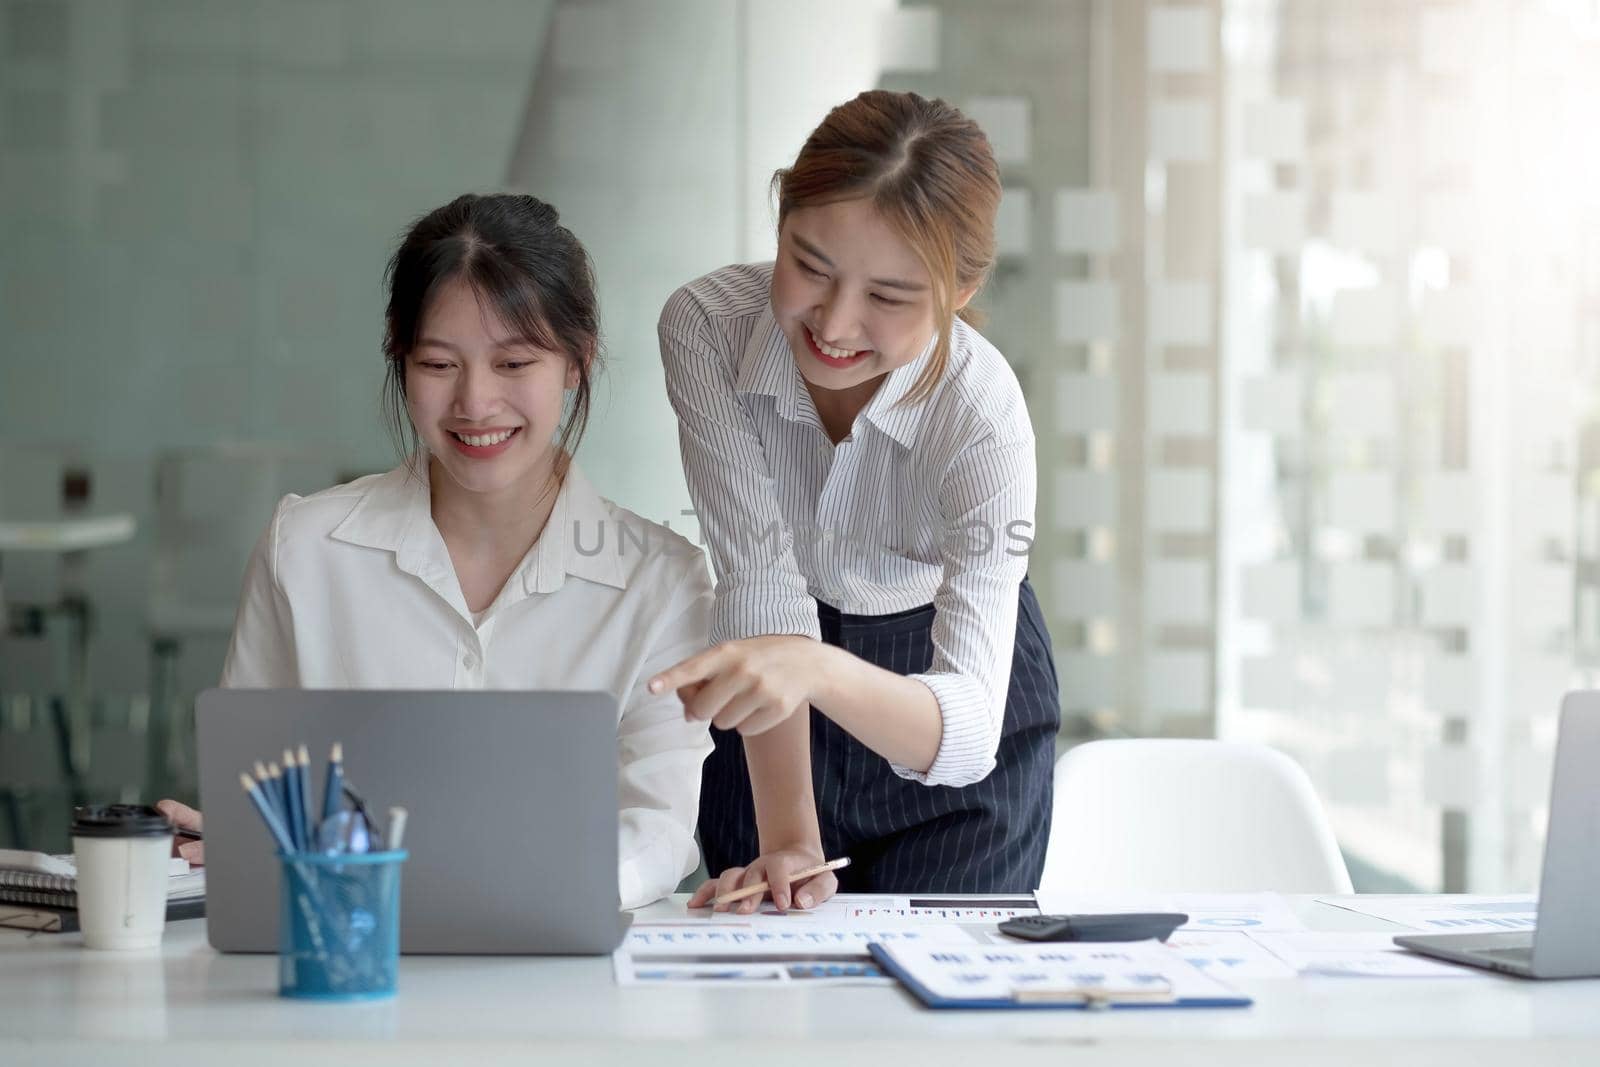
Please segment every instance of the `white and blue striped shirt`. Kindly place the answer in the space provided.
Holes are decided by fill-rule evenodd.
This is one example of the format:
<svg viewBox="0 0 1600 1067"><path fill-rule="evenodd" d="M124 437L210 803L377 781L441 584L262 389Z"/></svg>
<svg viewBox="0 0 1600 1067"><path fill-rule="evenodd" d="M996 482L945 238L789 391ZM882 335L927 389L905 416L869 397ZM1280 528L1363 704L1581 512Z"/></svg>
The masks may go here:
<svg viewBox="0 0 1600 1067"><path fill-rule="evenodd" d="M889 375L838 446L830 441L768 304L772 264L729 266L683 286L667 301L658 326L668 392L677 415L686 478L718 580L710 639L713 643L764 634L820 635L814 598L850 614L885 615L934 603L933 662L929 672L912 676L931 689L941 709L943 733L936 759L925 774L897 766L896 773L929 784L961 786L983 779L995 766L1013 654L1019 591L1033 537L1036 473L1033 432L1017 377L1000 353L964 321L953 326L949 367L930 395L915 404L897 404L917 379L933 348Z"/></svg>

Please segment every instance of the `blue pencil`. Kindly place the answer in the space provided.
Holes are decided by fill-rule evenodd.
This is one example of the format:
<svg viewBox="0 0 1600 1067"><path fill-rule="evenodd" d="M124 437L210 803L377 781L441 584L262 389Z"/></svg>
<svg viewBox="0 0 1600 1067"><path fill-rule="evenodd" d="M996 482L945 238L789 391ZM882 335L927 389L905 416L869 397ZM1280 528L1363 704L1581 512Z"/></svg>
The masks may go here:
<svg viewBox="0 0 1600 1067"><path fill-rule="evenodd" d="M312 801L313 787L313 775L307 746L302 742L298 751L300 797L305 847L305 851L315 851L317 844L317 827L318 821Z"/></svg>
<svg viewBox="0 0 1600 1067"><path fill-rule="evenodd" d="M286 797L284 787L282 770L274 760L268 763L268 772L269 782L267 787L263 790L275 813L287 827Z"/></svg>
<svg viewBox="0 0 1600 1067"><path fill-rule="evenodd" d="M262 761L256 761L254 765L254 779L261 790L263 797L274 810L274 814L282 815L277 808L274 784L270 773Z"/></svg>
<svg viewBox="0 0 1600 1067"><path fill-rule="evenodd" d="M342 758L342 743L335 741L332 746L326 776L321 818L325 821L335 815L342 808L343 781Z"/></svg>
<svg viewBox="0 0 1600 1067"><path fill-rule="evenodd" d="M241 782L245 791L266 825L268 831L275 840L282 851L286 853L292 853L294 849L286 831L273 812L258 784L253 781L247 773L241 773Z"/></svg>
<svg viewBox="0 0 1600 1067"><path fill-rule="evenodd" d="M285 764L284 771L286 826L289 836L295 847L294 851L303 851L304 847L301 835L304 822L298 778L299 772L294 752L286 747L283 754Z"/></svg>

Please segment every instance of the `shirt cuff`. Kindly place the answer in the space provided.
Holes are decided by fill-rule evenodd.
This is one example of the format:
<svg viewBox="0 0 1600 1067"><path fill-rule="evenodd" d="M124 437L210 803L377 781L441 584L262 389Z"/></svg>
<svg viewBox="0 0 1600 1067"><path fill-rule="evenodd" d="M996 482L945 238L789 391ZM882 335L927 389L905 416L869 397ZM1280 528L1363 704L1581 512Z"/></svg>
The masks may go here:
<svg viewBox="0 0 1600 1067"><path fill-rule="evenodd" d="M799 635L821 641L816 602L808 596L795 596L786 592L775 594L770 590L756 589L728 589L724 586L718 589L712 613L709 641L711 645L758 636L777 635Z"/></svg>
<svg viewBox="0 0 1600 1067"><path fill-rule="evenodd" d="M627 860L620 863L618 868L619 890L619 902L621 910L630 910L649 902L642 899L644 895L642 882L636 861Z"/></svg>
<svg viewBox="0 0 1600 1067"><path fill-rule="evenodd" d="M942 734L935 760L925 773L892 763L891 767L898 776L926 785L965 786L982 780L995 768L1000 730L996 717L991 710L989 698L974 679L958 674L940 673L908 676L926 685L934 695L939 705L942 722Z"/></svg>
<svg viewBox="0 0 1600 1067"><path fill-rule="evenodd" d="M676 887L676 881L663 889L659 878L652 879L647 877L648 872L643 869L645 865L637 858L630 858L619 863L618 871L620 908L625 911L643 907L670 894Z"/></svg>

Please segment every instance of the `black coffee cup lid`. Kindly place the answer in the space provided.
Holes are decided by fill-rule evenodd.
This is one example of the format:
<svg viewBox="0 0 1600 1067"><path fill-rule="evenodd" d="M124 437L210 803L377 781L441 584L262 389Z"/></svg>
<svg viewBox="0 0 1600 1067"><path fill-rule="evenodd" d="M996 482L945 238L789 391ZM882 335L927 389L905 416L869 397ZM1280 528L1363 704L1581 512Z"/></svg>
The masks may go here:
<svg viewBox="0 0 1600 1067"><path fill-rule="evenodd" d="M173 831L172 823L156 808L146 805L113 804L75 807L70 835L77 837L107 837L120 838L170 835Z"/></svg>

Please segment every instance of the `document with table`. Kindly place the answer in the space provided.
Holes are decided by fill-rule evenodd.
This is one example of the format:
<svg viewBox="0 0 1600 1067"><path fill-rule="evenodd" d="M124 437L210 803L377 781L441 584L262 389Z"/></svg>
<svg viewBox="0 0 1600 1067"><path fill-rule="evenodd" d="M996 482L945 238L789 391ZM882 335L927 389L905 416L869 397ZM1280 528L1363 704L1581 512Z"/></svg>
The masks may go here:
<svg viewBox="0 0 1600 1067"><path fill-rule="evenodd" d="M971 945L1008 942L995 929L1001 920L1038 911L1031 897L996 897L981 901L909 896L841 894L809 911L778 912L768 903L752 915L706 912L683 921L653 922L636 920L613 957L618 984L699 983L705 984L810 982L887 984L893 982L871 961L868 946L874 943L925 943Z"/></svg>
<svg viewBox="0 0 1600 1067"><path fill-rule="evenodd" d="M992 1007L1019 991L1023 1001L1061 1006L1094 1000L1215 1005L1249 1003L1229 982L1334 977L1405 978L1482 978L1481 972L1421 958L1395 946L1388 934L1309 932L1284 897L1274 894L1124 894L1040 893L1037 897L935 898L841 894L812 911L779 913L768 904L752 915L706 912L668 921L637 920L612 960L616 981L623 986L676 985L892 984L897 976L929 1005ZM1053 914L1176 911L1190 917L1166 942L1025 944L998 932L1001 920L1042 912ZM1521 909L1523 899L1418 898L1377 897L1369 908L1357 897L1328 902L1425 930L1436 914L1500 917L1502 908ZM1109 954L1098 968L1086 966L1085 950ZM955 996L957 982L967 987L968 997Z"/></svg>
<svg viewBox="0 0 1600 1067"><path fill-rule="evenodd" d="M870 948L875 961L913 992L927 1007L939 1009L1013 1009L1151 1007L1247 1007L1252 1000L1188 963L1160 941L1149 940L1129 943L1069 943L966 946L923 943L875 943Z"/></svg>

